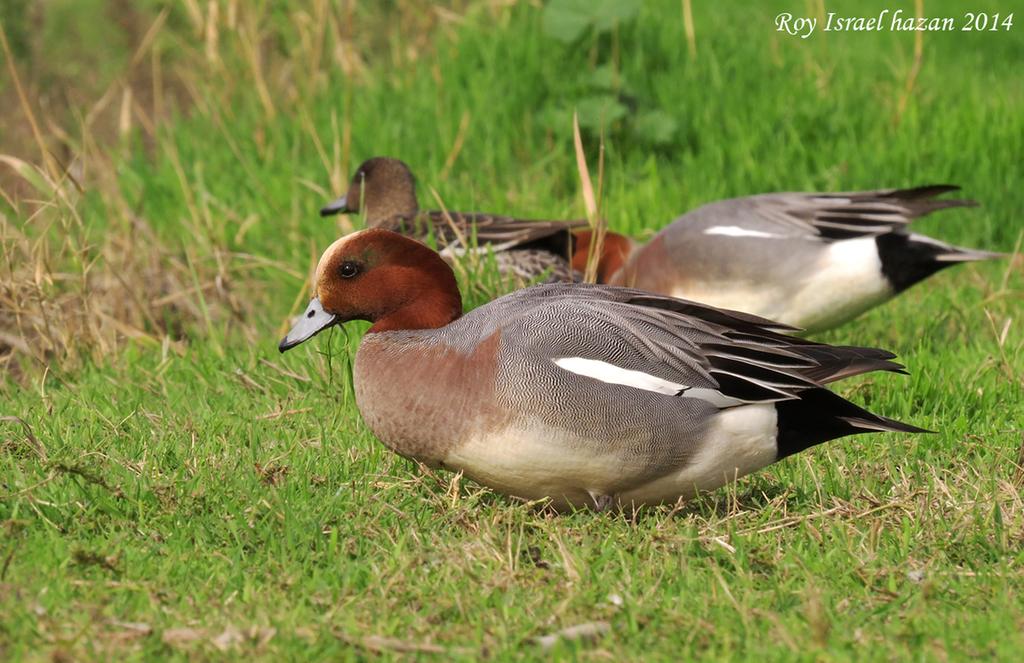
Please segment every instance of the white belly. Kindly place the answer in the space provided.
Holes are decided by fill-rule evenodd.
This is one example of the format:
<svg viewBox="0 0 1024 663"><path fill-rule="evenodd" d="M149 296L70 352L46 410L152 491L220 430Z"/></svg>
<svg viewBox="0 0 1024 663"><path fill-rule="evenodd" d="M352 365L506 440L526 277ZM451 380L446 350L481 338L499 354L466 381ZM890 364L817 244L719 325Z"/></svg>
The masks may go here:
<svg viewBox="0 0 1024 663"><path fill-rule="evenodd" d="M768 273L746 283L691 282L671 292L672 296L696 300L719 307L743 311L813 332L837 326L891 297L893 292L881 269L881 263L874 238L837 241L829 245L813 268L800 281L788 282L773 281ZM780 255L779 260L785 260L785 255Z"/></svg>
<svg viewBox="0 0 1024 663"><path fill-rule="evenodd" d="M700 492L713 490L772 463L777 459L777 416L774 404L755 404L723 410L718 414L703 442L701 450L689 465L656 480L619 495L621 504L652 504L674 502L681 497L688 498Z"/></svg>
<svg viewBox="0 0 1024 663"><path fill-rule="evenodd" d="M582 440L568 433L540 426L512 429L473 440L448 454L444 461L445 467L461 471L474 480L504 493L530 499L551 498L556 507L575 506L594 506L596 497L610 496L624 506L673 502L681 497L688 498L700 491L712 490L775 461L777 456L775 407L771 404L758 404L731 408L718 413L700 444L698 452L685 467L665 468L666 475L638 487L637 482L650 469L638 458L633 465L619 453L595 453L594 449L609 448L608 442ZM623 484L630 488L617 491Z"/></svg>
<svg viewBox="0 0 1024 663"><path fill-rule="evenodd" d="M849 320L893 296L893 291L882 272L882 267L874 238L838 241L831 245L819 264L819 269L811 275L783 313L788 318L781 321L806 329L810 332L831 328Z"/></svg>
<svg viewBox="0 0 1024 663"><path fill-rule="evenodd" d="M783 284L775 284L768 282L721 283L712 281L702 282L691 280L683 286L674 288L669 294L670 296L699 302L719 308L746 312L778 322L793 325L792 321L784 319L788 302L792 295Z"/></svg>
<svg viewBox="0 0 1024 663"><path fill-rule="evenodd" d="M508 428L498 433L476 438L450 452L443 462L450 469L462 471L469 477L500 492L528 499L551 498L556 506L594 506L592 495L599 495L631 472L616 453L593 453L603 445L595 442L584 440L567 432L544 426L538 422L533 426Z"/></svg>

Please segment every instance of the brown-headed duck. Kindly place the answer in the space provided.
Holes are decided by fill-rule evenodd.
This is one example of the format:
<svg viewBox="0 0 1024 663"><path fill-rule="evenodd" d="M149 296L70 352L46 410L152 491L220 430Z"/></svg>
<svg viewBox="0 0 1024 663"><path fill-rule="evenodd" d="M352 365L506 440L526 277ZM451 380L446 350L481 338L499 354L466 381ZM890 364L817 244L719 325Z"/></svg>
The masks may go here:
<svg viewBox="0 0 1024 663"><path fill-rule="evenodd" d="M868 348L831 346L784 334L789 328L754 316L623 287L567 283L535 285L512 293L464 314L453 270L431 249L417 241L383 229L366 229L337 240L322 254L316 272L312 301L278 347L283 353L333 325L364 319L373 323L355 355L353 373L356 403L368 428L391 450L427 465L450 469L503 493L528 499L549 499L556 508L603 508L670 503L720 486L814 445L847 435L881 431L920 432L918 428L870 412L827 389L826 383L873 371L901 371L889 352Z"/></svg>
<svg viewBox="0 0 1024 663"><path fill-rule="evenodd" d="M554 221L521 219L485 213L470 213L420 210L416 195L415 178L410 168L402 160L386 157L374 157L362 163L353 175L347 193L321 209L322 216L344 213L363 213L368 228L383 228L424 241L433 236L444 258L454 259L468 251L492 251L500 272L520 285L542 278L553 282L575 280L569 264L573 249L572 229L588 225L585 220Z"/></svg>

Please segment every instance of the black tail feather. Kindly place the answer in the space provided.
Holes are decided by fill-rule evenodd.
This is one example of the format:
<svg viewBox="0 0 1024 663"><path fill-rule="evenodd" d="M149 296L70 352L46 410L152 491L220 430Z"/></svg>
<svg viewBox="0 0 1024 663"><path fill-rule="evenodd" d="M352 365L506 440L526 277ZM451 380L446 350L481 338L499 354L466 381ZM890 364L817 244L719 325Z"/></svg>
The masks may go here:
<svg viewBox="0 0 1024 663"><path fill-rule="evenodd" d="M776 403L778 435L777 439L779 460L786 457L827 441L849 435L871 432L895 432L918 433L931 431L874 414L848 401L829 390L819 388L801 392L800 398Z"/></svg>
<svg viewBox="0 0 1024 663"><path fill-rule="evenodd" d="M882 349L853 346L804 345L799 349L800 353L814 360L815 366L800 370L801 374L814 381L823 384L874 371L886 371L906 374L904 366L892 360L896 356L892 353Z"/></svg>
<svg viewBox="0 0 1024 663"><path fill-rule="evenodd" d="M957 247L940 241L914 234L900 233L890 233L875 237L883 274L896 292L901 292L939 271L958 263L1000 258L1003 254Z"/></svg>
<svg viewBox="0 0 1024 663"><path fill-rule="evenodd" d="M906 189L893 189L830 194L815 196L823 205L813 212L813 225L824 238L835 240L850 239L855 237L872 236L899 231L915 219L943 209L977 206L977 202L969 199L940 199L936 197L960 188L953 185L929 185Z"/></svg>
<svg viewBox="0 0 1024 663"><path fill-rule="evenodd" d="M885 192L878 198L892 201L906 208L914 218L929 214L937 210L960 207L975 207L979 204L971 199L937 199L936 197L949 192L961 190L959 186L953 185L927 185L904 189L897 189Z"/></svg>
<svg viewBox="0 0 1024 663"><path fill-rule="evenodd" d="M922 199L933 198L950 192L962 190L960 185L946 184L933 184L885 191L879 197L884 198L907 199Z"/></svg>

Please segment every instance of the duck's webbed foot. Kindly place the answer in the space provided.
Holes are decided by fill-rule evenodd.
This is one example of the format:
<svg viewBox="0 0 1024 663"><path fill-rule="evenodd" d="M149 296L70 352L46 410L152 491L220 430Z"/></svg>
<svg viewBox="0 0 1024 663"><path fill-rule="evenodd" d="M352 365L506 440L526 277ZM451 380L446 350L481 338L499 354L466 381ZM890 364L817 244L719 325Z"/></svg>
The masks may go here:
<svg viewBox="0 0 1024 663"><path fill-rule="evenodd" d="M588 491L594 503L593 507L596 512L604 512L610 510L614 505L616 501L614 495L602 494L592 491Z"/></svg>

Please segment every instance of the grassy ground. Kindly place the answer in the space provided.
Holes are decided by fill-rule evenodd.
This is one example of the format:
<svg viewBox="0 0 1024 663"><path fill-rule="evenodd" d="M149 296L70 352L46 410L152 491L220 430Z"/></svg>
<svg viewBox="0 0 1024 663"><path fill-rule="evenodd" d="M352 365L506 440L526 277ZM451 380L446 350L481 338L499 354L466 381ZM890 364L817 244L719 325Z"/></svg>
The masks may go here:
<svg viewBox="0 0 1024 663"><path fill-rule="evenodd" d="M1024 24L1005 32L926 34L916 58L914 35L885 32L790 37L773 32L773 16L794 6L694 3L695 56L688 49L680 2L652 0L618 27L563 43L564 32L534 4L470 3L443 10L402 3L381 8L313 2L303 8L263 10L232 2L174 5L168 14L142 14L124 82L143 78L151 93L128 98L118 82L97 116L114 108L117 130L107 137L85 120L61 133L46 127L47 104L28 100L57 164L5 145L17 183L4 189L0 349L6 349L0 424L0 658L358 658L375 653L540 659L549 655L532 639L580 624L599 624L593 637L555 644L557 654L588 659L886 660L1015 659L1024 644L1024 502L1024 337L1022 257L952 270L824 338L898 351L913 375L850 380L839 390L874 411L938 431L930 436L880 435L832 442L686 505L623 515L551 516L444 474L432 474L384 451L359 420L348 373L359 333L334 331L283 357L275 349L285 321L302 303L310 262L346 225L317 218L316 211L361 159L378 153L403 157L419 175L421 202L433 207L432 186L448 208L504 211L537 217L580 216L582 209L571 141L571 109L579 106L590 153L596 155L601 117L608 118L603 209L614 229L641 236L702 201L769 190L849 189L959 182L981 208L942 213L919 224L922 231L965 245L1013 252L1024 231L1020 157L1024 152L1024 84L1017 68ZM928 1L926 15L961 17L961 3ZM473 306L491 294L463 276ZM154 20L156 38L132 54ZM58 173L69 163L82 190ZM873 3L857 10L871 16L887 5ZM1006 11L993 1L971 10ZM155 110L172 95L181 106Z"/></svg>

